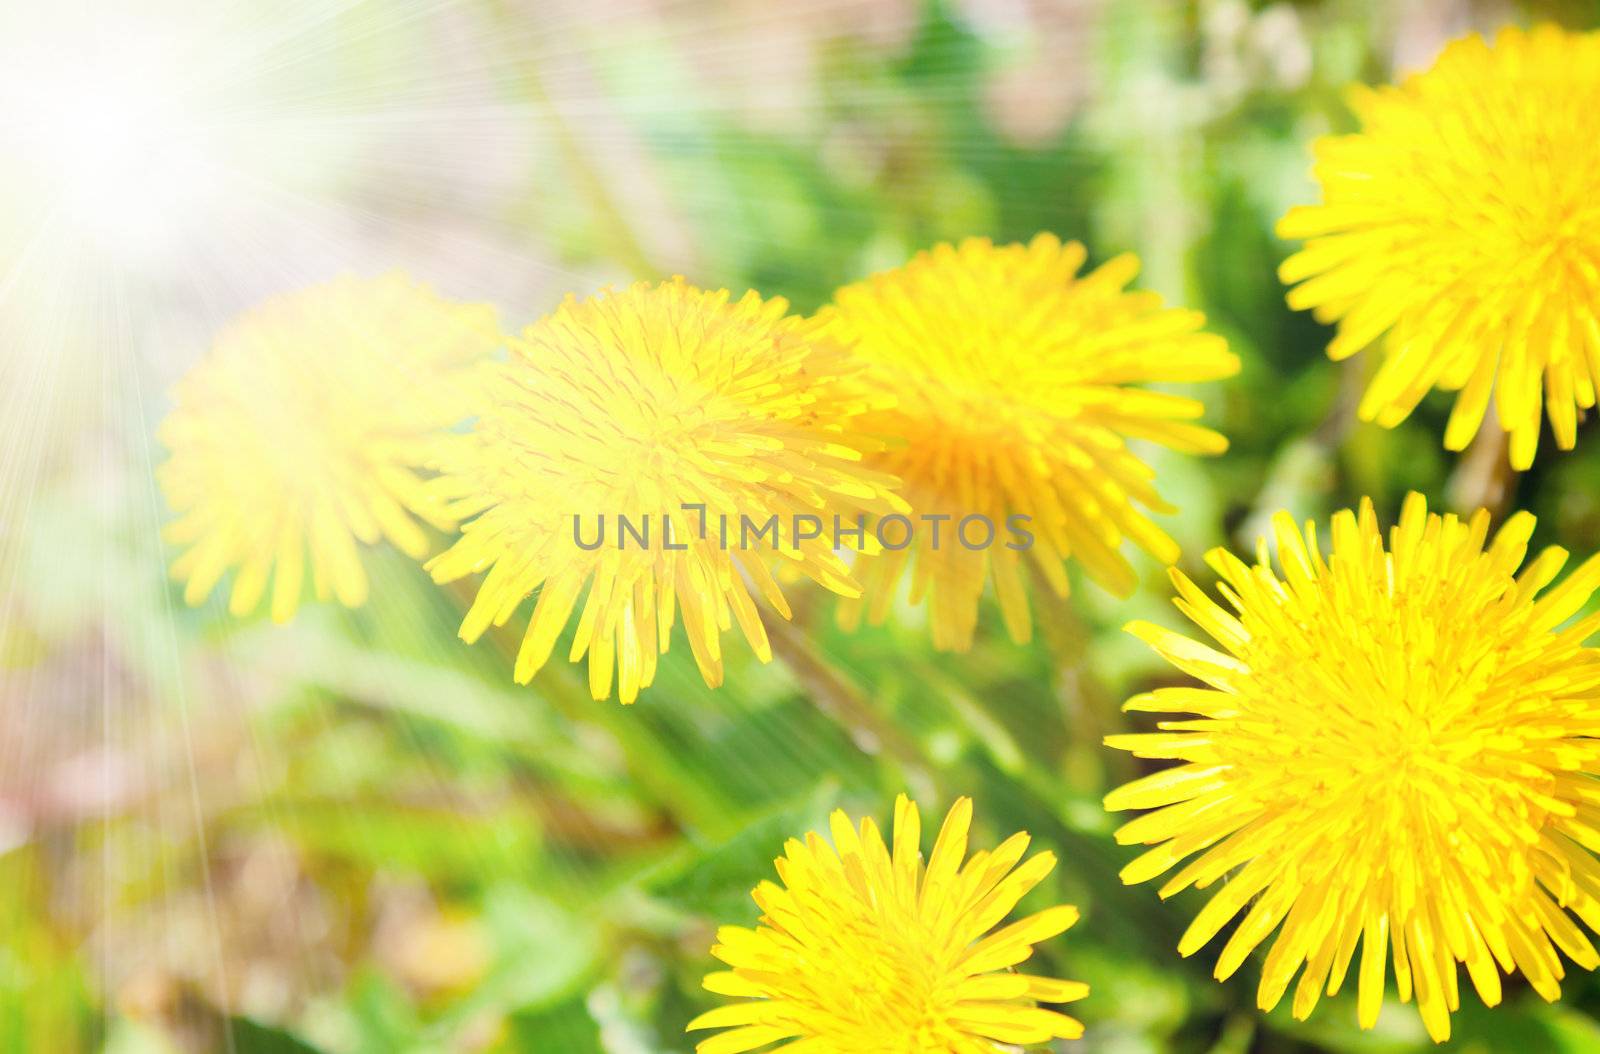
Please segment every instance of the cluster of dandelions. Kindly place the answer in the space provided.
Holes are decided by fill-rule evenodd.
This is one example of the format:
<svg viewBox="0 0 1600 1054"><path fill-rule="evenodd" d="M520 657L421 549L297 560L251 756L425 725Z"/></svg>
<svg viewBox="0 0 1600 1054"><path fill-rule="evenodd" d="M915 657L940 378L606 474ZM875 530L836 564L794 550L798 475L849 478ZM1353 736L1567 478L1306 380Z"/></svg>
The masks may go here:
<svg viewBox="0 0 1600 1054"><path fill-rule="evenodd" d="M699 290L678 279L569 300L490 360L499 339L477 308L453 308L418 290L428 309L396 310L392 283L344 280L268 306L240 321L183 384L163 437L173 451L161 479L181 518L172 535L196 546L173 567L198 603L228 566L238 564L233 611L252 608L270 562L277 561L276 617L293 611L306 546L318 588L356 605L366 593L355 541L374 542L381 531L415 557L428 546L403 509L459 536L426 565L439 583L484 574L460 631L471 642L538 595L516 653L515 679L533 678L578 610L570 660L587 659L592 695L632 701L651 681L679 618L706 682L722 681L721 633L735 624L762 660L771 652L753 594L789 618L773 561L881 615L908 562L915 597L929 596L936 645L966 647L991 574L1013 636L1027 637L1029 617L1019 557L923 543L907 554L862 549L852 563L819 538L768 553L730 548L704 525L729 516L977 513L997 521L1022 512L1040 533L1033 566L1055 592L1065 593L1064 559L1075 554L1094 578L1124 593L1134 584L1119 544L1127 537L1169 563L1177 548L1136 506L1167 512L1129 441L1142 438L1196 453L1221 452L1223 437L1195 424L1199 402L1138 385L1222 378L1238 368L1220 338L1200 332L1201 317L1126 288L1138 265L1124 256L1080 277L1085 250L1043 234L1024 247L969 240L847 289L816 319L792 316L783 300ZM1081 999L1087 986L1013 970L1078 917L1064 906L994 929L1055 866L1048 852L1024 861L1026 834L965 859L970 802L953 808L924 868L916 806L897 803L892 854L872 822L833 818L833 849L813 834L778 861L783 888L765 882L754 894L764 913L756 930L723 929L714 953L732 968L706 979L709 990L739 999L691 1026L727 1029L699 1045L702 1054L734 1054L793 1039L796 1051L965 1054L1080 1035L1078 1021L1039 1005ZM569 524L575 512L664 521L653 542L578 544ZM367 386L362 374L388 366L393 381Z"/></svg>
<svg viewBox="0 0 1600 1054"><path fill-rule="evenodd" d="M707 684L723 680L722 632L736 626L762 661L772 654L756 598L783 619L791 616L779 579L796 573L845 598L840 617L883 616L908 563L913 601L927 597L937 647L970 645L985 582L992 577L1008 627L1020 641L1029 633L1025 559L1056 593L1066 593L1065 558L1075 555L1092 577L1125 594L1135 582L1120 545L1127 538L1168 563L1178 548L1139 508L1170 512L1129 442L1141 438L1193 453L1220 453L1224 438L1194 423L1202 404L1143 384L1219 379L1239 365L1195 311L1164 308L1156 294L1126 289L1138 265L1124 255L1083 276L1084 247L1043 234L1024 247L971 238L847 289L815 319L791 314L784 299L703 291L677 279L571 299L509 342L505 361L480 362L500 341L475 327L469 342L441 329L479 316L426 299L436 318L389 311L390 285L342 281L247 315L179 388L179 409L162 433L174 453L161 478L182 518L171 534L195 545L174 567L197 603L229 565L239 565L234 610L247 611L270 562L279 568L274 614L288 615L298 595L297 563L308 546L317 587L355 605L366 595L354 541L374 542L380 530L420 557L427 546L402 509L460 536L427 564L439 583L484 575L460 633L472 642L538 596L516 652L514 678L525 683L544 665L577 612L569 659L587 662L592 695L632 702L650 682L679 622ZM1025 555L1005 546L966 547L934 529L894 552L869 543L845 554L826 535L770 546L731 543L706 523L814 519L858 524L908 512L927 520L1026 517L1038 542ZM652 538L601 532L598 545L579 544L577 518L660 524Z"/></svg>
<svg viewBox="0 0 1600 1054"><path fill-rule="evenodd" d="M987 586L1017 641L1029 636L1028 576L1065 595L1067 559L1115 593L1134 588L1124 540L1172 565L1178 548L1146 513L1169 512L1131 441L1217 455L1226 441L1197 423L1199 402L1145 385L1224 379L1239 365L1199 316L1127 288L1137 263L1121 256L1083 275L1084 249L1043 234L1026 246L969 239L843 289L815 319L792 316L783 300L700 291L679 280L570 300L490 361L501 340L486 309L451 305L404 279L345 280L272 303L242 319L179 387L160 479L175 510L176 575L196 604L233 568L231 611L253 610L271 581L273 617L293 614L308 562L315 592L356 606L368 592L356 545L384 538L419 559L432 547L421 523L460 535L427 565L441 583L484 573L461 632L471 641L538 596L517 652L515 678L531 679L578 612L569 659L587 660L592 694L632 700L651 680L679 619L707 683L722 680L721 634L735 624L759 657L771 654L755 597L787 619L779 565L840 595L842 620L883 619L902 582L927 606L936 647L966 648ZM1587 969L1600 959L1580 925L1600 930L1600 657L1585 644L1600 615L1571 622L1600 583L1594 559L1552 588L1567 554L1549 549L1523 565L1533 520L1518 513L1490 539L1488 515L1437 516L1413 495L1385 547L1371 503L1334 517L1330 553L1282 514L1251 566L1222 549L1209 554L1222 604L1174 569L1178 606L1217 646L1139 622L1129 629L1205 687L1160 687L1127 706L1164 715L1156 729L1107 741L1144 759L1177 761L1111 793L1107 808L1151 810L1118 831L1119 841L1152 846L1123 871L1135 883L1176 870L1160 894L1220 885L1179 944L1187 956L1232 924L1216 968L1226 978L1265 943L1258 1002L1270 1010L1294 982L1297 1017L1340 989L1357 953L1357 1020L1374 1025L1389 973L1438 1041L1459 1004L1458 963L1486 1004L1500 1001L1502 970L1556 999L1564 955ZM1306 242L1281 268L1291 303L1339 326L1328 354L1341 359L1381 341L1383 358L1359 414L1392 427L1433 388L1459 392L1444 444L1461 450L1493 411L1515 468L1532 464L1543 410L1564 449L1600 390L1600 145L1587 126L1600 96L1600 37L1545 28L1453 43L1429 72L1353 99L1362 130L1316 145L1322 203L1291 210L1278 231ZM707 989L736 1001L700 1017L701 1054L757 1051L966 1054L1077 1036L1078 1022L1044 1006L1082 997L1086 986L1014 971L1077 913L1058 907L991 932L1054 864L1047 853L1023 862L1024 834L963 862L971 804L957 803L924 866L916 807L900 800L890 849L870 819L788 844L775 883L758 886L759 926L722 930ZM728 548L682 514L697 505L702 515L1027 516L1040 543L1031 550L864 546L850 555L819 541L769 555ZM578 546L563 528L575 511L671 520L654 544Z"/></svg>

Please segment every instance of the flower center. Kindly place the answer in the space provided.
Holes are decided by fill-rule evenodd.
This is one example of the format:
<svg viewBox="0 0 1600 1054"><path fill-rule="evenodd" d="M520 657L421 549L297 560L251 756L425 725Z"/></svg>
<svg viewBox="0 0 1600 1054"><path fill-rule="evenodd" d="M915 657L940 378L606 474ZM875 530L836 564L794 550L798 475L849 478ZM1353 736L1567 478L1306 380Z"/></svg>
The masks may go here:
<svg viewBox="0 0 1600 1054"><path fill-rule="evenodd" d="M957 1035L946 1022L948 1008L940 998L940 987L949 968L934 956L942 938L922 929L886 931L877 915L863 909L854 925L841 927L842 939L819 951L805 964L802 988L808 995L805 1017L822 1037L847 1040L864 1054L919 1054L948 1048Z"/></svg>

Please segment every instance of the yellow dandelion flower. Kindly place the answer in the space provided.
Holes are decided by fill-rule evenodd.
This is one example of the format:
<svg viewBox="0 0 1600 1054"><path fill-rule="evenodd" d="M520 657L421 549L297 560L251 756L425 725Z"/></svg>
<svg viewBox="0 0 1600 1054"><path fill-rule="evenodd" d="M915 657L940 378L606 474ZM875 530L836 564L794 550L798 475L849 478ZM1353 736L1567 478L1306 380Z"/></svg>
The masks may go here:
<svg viewBox="0 0 1600 1054"><path fill-rule="evenodd" d="M816 832L788 843L776 866L782 886L765 880L752 893L763 914L757 928L722 927L712 954L732 968L705 977L706 990L738 1000L698 1017L688 1029L728 1029L697 1044L697 1054L740 1054L776 1045L795 1054L983 1054L1082 1035L1081 1022L1037 1003L1066 1003L1085 997L1088 985L1014 972L1033 955L1033 946L1062 933L1077 921L1077 909L1059 905L993 930L1055 866L1054 854L1042 851L1022 863L1030 838L1022 832L964 862L973 803L959 798L945 820L924 868L918 808L903 795L896 801L892 853L871 818L855 826L842 810L831 817L832 847Z"/></svg>
<svg viewBox="0 0 1600 1054"><path fill-rule="evenodd" d="M912 566L912 600L928 599L934 645L963 651L972 641L981 593L991 575L1008 630L1021 643L1032 632L1023 574L1028 555L1058 596L1068 592L1063 560L1075 556L1090 576L1118 594L1132 591L1135 573L1118 549L1126 537L1167 563L1178 557L1177 544L1136 507L1171 513L1154 488L1152 471L1128 444L1138 438L1190 453L1217 454L1227 447L1223 436L1191 422L1204 411L1197 400L1134 386L1143 383L1211 380L1236 373L1238 362L1218 336L1202 332L1199 312L1163 308L1158 294L1126 290L1139 268L1135 256L1122 255L1083 276L1084 247L1043 233L1027 245L995 246L983 238L923 251L904 266L839 290L823 317L835 322L899 397L897 405L872 416L869 428L899 441L870 462L902 480L902 493L915 512L910 524L882 524L884 551L859 567L865 598L841 611L847 627L865 614L874 624L884 619L903 573Z"/></svg>
<svg viewBox="0 0 1600 1054"><path fill-rule="evenodd" d="M751 587L786 619L791 613L770 571L775 555L832 590L851 595L858 589L833 547L832 516L895 507L881 475L864 469L852 422L882 397L864 395L846 351L815 322L788 315L785 300L702 291L676 279L566 302L513 343L512 360L497 373L477 429L444 459L439 486L466 523L456 544L428 565L440 583L488 570L460 632L467 642L507 620L536 588L539 596L516 660L514 677L526 684L543 665L587 587L570 660L587 659L593 697L607 698L615 673L622 702L629 703L653 680L658 655L667 651L677 608L702 675L714 687L723 678L719 633L735 622L764 662L770 652Z"/></svg>
<svg viewBox="0 0 1600 1054"><path fill-rule="evenodd" d="M369 279L346 277L262 303L222 331L211 351L174 387L175 406L158 430L171 455L156 474L177 519L164 530L167 541L186 548L170 568L190 604L201 604L228 569L237 567L228 607L237 616L254 611L272 579L271 616L286 621L299 605L308 558L315 594L354 607L364 604L369 589L356 544L388 540L412 557L423 558L429 545L417 518L444 529L452 525L416 470L428 462L438 435L472 413L474 365L502 344L493 308L449 302L402 274Z"/></svg>
<svg viewBox="0 0 1600 1054"><path fill-rule="evenodd" d="M1600 101L1600 33L1573 34L1545 25L1530 32L1504 28L1490 44L1477 35L1451 43L1431 69L1393 88L1354 90L1351 103L1363 126L1360 134L1323 138L1314 147L1323 204L1294 208L1279 222L1279 235L1307 241L1280 269L1292 305L1340 326L1328 354L1342 360L1383 337L1384 359L1360 406L1360 417L1390 428L1404 419L1432 387L1459 393L1444 436L1447 449L1462 450L1479 430L1493 395L1499 427L1508 433L1512 465L1529 468L1538 444L1542 401L1559 447L1575 446L1578 408L1594 407L1600 372L1600 172L1600 139L1593 132L1593 114Z"/></svg>
<svg viewBox="0 0 1600 1054"><path fill-rule="evenodd" d="M1273 573L1263 538L1253 568L1221 548L1209 554L1226 610L1176 570L1177 605L1221 650L1143 622L1128 627L1174 665L1210 687L1163 687L1129 700L1128 710L1197 715L1161 721L1159 732L1108 737L1107 743L1140 757L1183 762L1123 786L1105 799L1108 809L1154 809L1118 830L1120 843L1153 845L1122 872L1127 883L1150 880L1193 856L1160 890L1162 897L1226 880L1184 934L1178 950L1191 955L1242 913L1220 953L1215 976L1226 979L1275 931L1257 992L1262 1009L1275 1007L1298 970L1293 1015L1307 1018L1323 992L1338 992L1359 942L1358 1019L1367 1028L1377 1020L1390 958L1401 1000L1415 996L1429 1035L1444 1041L1458 1003L1457 962L1489 1006L1501 999L1500 971L1519 972L1548 1001L1557 998L1563 969L1557 949L1588 970L1596 967L1596 950L1573 919L1600 929L1600 732L1600 653L1583 644L1600 626L1600 615L1566 625L1600 584L1600 556L1542 595L1568 558L1552 547L1522 567L1534 521L1526 512L1513 516L1487 544L1489 516L1428 515L1423 497L1412 494L1385 549L1370 501L1333 517L1331 558L1324 560L1311 524L1302 535L1286 512L1272 522L1281 573Z"/></svg>

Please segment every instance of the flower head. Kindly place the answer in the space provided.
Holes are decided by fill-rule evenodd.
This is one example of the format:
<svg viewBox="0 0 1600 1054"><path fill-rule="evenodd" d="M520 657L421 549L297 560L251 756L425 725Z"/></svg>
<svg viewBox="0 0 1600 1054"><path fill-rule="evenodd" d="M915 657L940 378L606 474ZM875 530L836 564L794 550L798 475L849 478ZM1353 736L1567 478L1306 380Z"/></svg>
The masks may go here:
<svg viewBox="0 0 1600 1054"><path fill-rule="evenodd" d="M980 851L964 862L973 804L964 798L955 802L923 867L919 810L903 795L896 801L892 853L871 818L855 826L842 810L831 817L832 847L816 832L790 842L776 864L782 886L764 880L752 895L764 914L755 930L723 926L712 954L732 968L706 976L705 989L739 1001L699 1016L688 1029L730 1029L698 1044L698 1054L741 1054L793 1039L781 1049L829 1054L981 1054L1083 1034L1079 1021L1035 1004L1072 1002L1088 994L1086 984L1012 972L1031 957L1034 945L1066 931L1079 917L1075 907L1055 906L991 932L1054 867L1054 854L1042 851L1022 863L1030 838L1018 832L992 851Z"/></svg>
<svg viewBox="0 0 1600 1054"><path fill-rule="evenodd" d="M1280 575L1270 568L1264 538L1253 568L1220 548L1209 555L1226 609L1174 570L1179 607L1221 650L1143 622L1128 627L1174 665L1210 687L1166 687L1130 699L1127 709L1196 717L1162 720L1159 732L1108 737L1107 743L1141 757L1182 762L1113 791L1108 809L1154 809L1120 829L1118 841L1154 845L1122 872L1130 884L1162 874L1193 856L1161 889L1162 896L1228 879L1199 913L1178 946L1188 956L1243 912L1222 950L1215 974L1224 979L1275 932L1257 993L1262 1009L1272 1009L1302 966L1293 1001L1295 1017L1309 1016L1323 991L1338 991L1359 942L1358 1017L1364 1028L1377 1019L1390 957L1402 1001L1414 994L1429 1034L1443 1041L1458 1003L1456 963L1463 963L1483 1000L1493 1006L1501 996L1500 970L1521 972L1545 999L1556 999L1563 971L1557 949L1587 969L1597 965L1596 951L1568 912L1594 930L1600 918L1600 747L1600 653L1583 643L1600 625L1593 615L1564 627L1600 584L1600 556L1539 597L1567 561L1564 550L1549 548L1522 567L1534 521L1526 512L1513 516L1487 545L1488 512L1466 519L1428 514L1422 497L1412 494L1385 549L1370 501L1333 517L1331 558L1324 560L1310 524L1302 535L1285 512L1273 521Z"/></svg>
<svg viewBox="0 0 1600 1054"><path fill-rule="evenodd" d="M1129 440L1144 439L1190 453L1218 453L1227 447L1223 436L1192 423L1204 409L1195 399L1134 387L1140 383L1198 381L1229 376L1239 365L1220 337L1198 331L1204 320L1198 312L1162 308L1158 294L1126 290L1139 265L1132 255L1119 256L1085 276L1078 273L1086 257L1084 247L1043 233L1027 245L996 246L981 238L922 252L904 266L839 290L825 314L899 395L897 404L872 416L868 427L898 441L870 462L902 480L902 493L918 517L908 545L901 525L883 531L886 551L862 562L864 601L843 610L848 625L865 612L874 623L884 618L903 572L911 565L913 600L927 596L935 646L960 651L971 644L984 582L992 576L1007 627L1015 640L1027 639L1031 626L1024 582L1024 552L1059 596L1068 590L1063 561L1071 555L1097 581L1120 594L1132 590L1135 573L1118 548L1127 537L1166 563L1178 558L1177 544L1139 510L1174 511L1157 496L1151 469L1130 449Z"/></svg>
<svg viewBox="0 0 1600 1054"><path fill-rule="evenodd" d="M502 344L493 308L448 302L400 273L373 279L347 277L267 301L223 330L212 351L175 385L175 406L158 431L171 455L156 474L177 519L164 531L168 541L186 548L171 566L190 604L202 603L228 568L236 568L229 607L236 616L254 611L272 578L271 615L280 622L297 609L307 562L316 595L354 607L364 603L369 588L356 545L386 539L414 558L425 556L429 543L416 518L446 529L451 523L416 471L432 458L439 435L472 413L476 364Z"/></svg>
<svg viewBox="0 0 1600 1054"><path fill-rule="evenodd" d="M1573 34L1545 25L1530 32L1504 28L1490 45L1477 35L1451 43L1431 69L1393 88L1355 90L1351 101L1363 128L1358 134L1325 138L1316 143L1314 174L1323 188L1323 204L1294 208L1279 223L1280 236L1307 240L1280 268L1293 307L1313 309L1320 321L1340 323L1328 354L1342 360L1383 337L1385 359L1360 405L1361 417L1389 428L1401 422L1432 387L1459 393L1445 433L1445 447L1459 451L1478 433L1493 395L1499 427L1510 433L1510 460L1516 468L1528 468L1537 447L1542 402L1560 448L1575 445L1577 410L1594 406L1600 373L1600 142L1592 129L1600 102L1600 33Z"/></svg>
<svg viewBox="0 0 1600 1054"><path fill-rule="evenodd" d="M667 651L677 609L702 674L714 686L722 680L719 634L735 620L762 660L771 656L751 587L785 618L791 613L769 569L776 554L809 577L842 594L858 591L830 540L833 515L893 508L883 475L862 468L854 421L876 401L857 384L847 352L819 323L788 315L786 301L702 291L676 279L566 302L513 343L512 360L497 372L476 430L445 457L439 486L454 514L470 518L456 544L429 565L441 583L484 569L489 571L460 630L468 642L507 620L536 588L539 596L516 660L515 679L524 684L542 667L584 590L588 589L570 658L588 657L590 687L597 700L608 696L615 672L622 701L630 703L653 678L658 654Z"/></svg>

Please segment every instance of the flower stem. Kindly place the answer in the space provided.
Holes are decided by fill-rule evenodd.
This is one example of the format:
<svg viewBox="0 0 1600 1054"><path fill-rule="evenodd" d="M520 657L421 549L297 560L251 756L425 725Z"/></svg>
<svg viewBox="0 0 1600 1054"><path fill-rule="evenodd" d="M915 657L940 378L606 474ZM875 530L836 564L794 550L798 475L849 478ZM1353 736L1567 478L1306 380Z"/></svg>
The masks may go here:
<svg viewBox="0 0 1600 1054"><path fill-rule="evenodd" d="M916 742L874 708L859 688L817 652L801 628L782 618L772 618L767 627L773 657L783 662L821 710L838 723L860 749L869 754L883 753L893 759L901 769L908 783L908 790L924 797L931 797L933 783L922 751Z"/></svg>
<svg viewBox="0 0 1600 1054"><path fill-rule="evenodd" d="M1043 576L1034 571L1034 595L1038 598L1036 620L1049 657L1052 675L1052 691L1062 711L1070 737L1063 762L1068 784L1075 790L1096 794L1107 785L1107 757L1101 746L1104 735L1125 730L1121 712L1107 687L1097 678L1087 662L1090 632L1069 598L1057 597ZM1121 768L1122 758L1115 761Z"/></svg>
<svg viewBox="0 0 1600 1054"><path fill-rule="evenodd" d="M662 277L662 272L653 262L616 201L604 176L546 88L536 62L520 54L511 54L509 47L501 78L505 90L530 105L543 125L569 173L574 187L586 201L598 226L600 239L607 254L637 279L650 280ZM506 0L484 0L485 6L500 32L498 38L509 43L515 41L518 22Z"/></svg>

